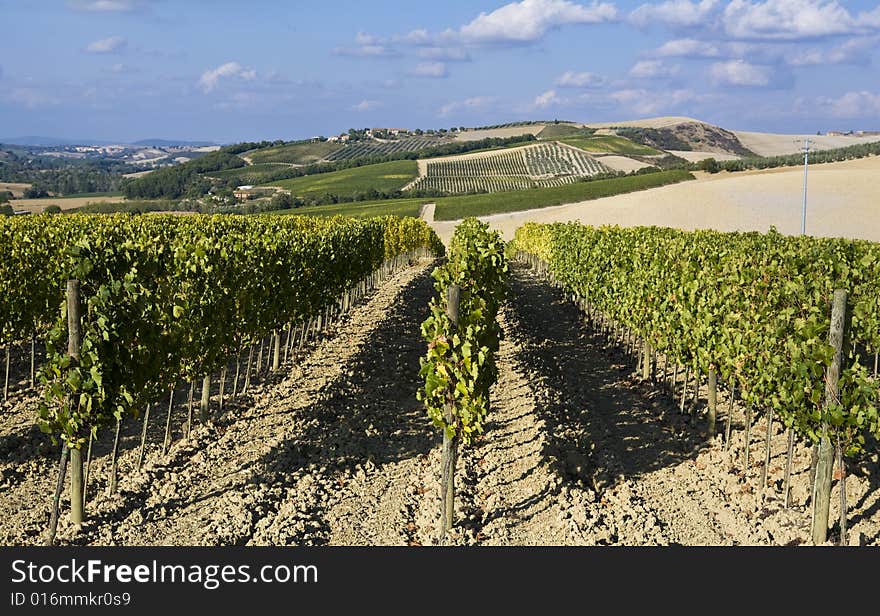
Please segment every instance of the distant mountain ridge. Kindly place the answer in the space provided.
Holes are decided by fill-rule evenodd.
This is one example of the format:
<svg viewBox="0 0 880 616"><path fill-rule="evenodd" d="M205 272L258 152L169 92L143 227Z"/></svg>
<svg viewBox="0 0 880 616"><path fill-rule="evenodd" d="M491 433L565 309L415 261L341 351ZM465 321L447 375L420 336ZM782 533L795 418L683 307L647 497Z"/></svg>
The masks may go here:
<svg viewBox="0 0 880 616"><path fill-rule="evenodd" d="M195 141L151 138L132 142L89 139L72 139L42 136L21 136L19 137L0 137L0 143L11 145L46 147L56 146L93 145L128 145L144 147L200 147L218 145L214 142L208 141Z"/></svg>

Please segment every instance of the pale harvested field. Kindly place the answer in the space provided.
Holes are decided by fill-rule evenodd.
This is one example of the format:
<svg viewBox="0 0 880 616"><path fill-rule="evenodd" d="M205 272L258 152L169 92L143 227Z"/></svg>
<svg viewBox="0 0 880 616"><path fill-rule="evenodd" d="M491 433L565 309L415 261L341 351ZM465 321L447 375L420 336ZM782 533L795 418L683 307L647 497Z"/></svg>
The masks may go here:
<svg viewBox="0 0 880 616"><path fill-rule="evenodd" d="M456 132L456 141L472 141L489 138L504 138L529 134L536 135L544 129L546 125L528 125L524 126L518 126L494 129L476 130L470 130L463 132Z"/></svg>
<svg viewBox="0 0 880 616"><path fill-rule="evenodd" d="M656 129L665 128L691 122L700 122L702 121L687 117L668 116L663 117L647 118L638 120L595 123L588 123L583 125L590 128L630 127L643 128L652 128Z"/></svg>
<svg viewBox="0 0 880 616"><path fill-rule="evenodd" d="M0 191L7 191L12 193L13 197L21 197L24 191L31 186L31 184L25 183L16 183L0 182Z"/></svg>
<svg viewBox="0 0 880 616"><path fill-rule="evenodd" d="M718 161L736 160L740 158L738 155L713 152L693 151L689 151L667 150L669 153L684 159L690 162L699 162L706 159L713 158Z"/></svg>
<svg viewBox="0 0 880 616"><path fill-rule="evenodd" d="M14 200L10 202L14 210L28 211L32 213L41 213L48 205L58 205L62 210L66 210L81 207L91 203L98 203L111 202L116 203L126 201L125 197L119 196L106 196L102 197L76 197L72 198L54 197L35 199L24 199Z"/></svg>
<svg viewBox="0 0 880 616"><path fill-rule="evenodd" d="M595 156L595 158L610 168L616 171L632 172L652 165L628 157L617 155L608 155L606 156Z"/></svg>
<svg viewBox="0 0 880 616"><path fill-rule="evenodd" d="M733 131L744 146L759 155L764 156L772 156L794 154L802 151L803 141L806 137L812 141L811 148L815 150L824 150L880 141L880 136L859 137L851 136L838 136L783 134L778 134L742 131Z"/></svg>
<svg viewBox="0 0 880 616"><path fill-rule="evenodd" d="M724 231L767 231L774 225L781 233L796 234L800 232L803 172L801 168L788 168L762 172L701 174L697 180L634 193L549 208L482 217L494 228L501 230L506 239L511 239L519 226L528 221L543 222L577 221L594 226L606 224L625 226L653 225L686 229L714 229ZM880 156L863 159L812 166L809 175L807 229L808 235L859 238L880 242ZM434 226L445 242L451 237L455 223L434 222Z"/></svg>

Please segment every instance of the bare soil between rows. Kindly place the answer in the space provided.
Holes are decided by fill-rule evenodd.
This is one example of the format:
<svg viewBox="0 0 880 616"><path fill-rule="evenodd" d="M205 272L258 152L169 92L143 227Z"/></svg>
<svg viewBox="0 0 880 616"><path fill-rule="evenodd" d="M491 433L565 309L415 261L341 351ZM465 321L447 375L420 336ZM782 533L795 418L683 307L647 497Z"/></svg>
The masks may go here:
<svg viewBox="0 0 880 616"><path fill-rule="evenodd" d="M183 436L187 388L177 390L172 423L173 445L162 453L167 401L154 407L144 465L137 469L141 422L128 421L123 432L119 492L107 495L108 455L113 434L104 434L94 447L89 483L88 520L77 534L67 520L67 502L63 502L58 544L101 545L438 545L440 438L417 399L419 361L425 349L420 330L433 289L430 263L424 262L399 272L310 346L295 354L278 374L263 374L249 394L230 402L206 424ZM633 378L634 359L588 329L579 311L556 290L516 264L512 271L509 297L500 316L504 332L487 432L475 446L462 450L456 476L456 526L442 543L458 545L794 545L808 541L808 447L796 447L791 507L784 508L781 496L787 439L780 425L771 426L771 458L766 489L759 489L766 429L762 419L751 426L750 465L744 469L744 411L734 404L731 448L720 439L707 443L699 410L693 425L662 385ZM0 540L5 546L43 543L59 450L33 426L34 397L19 393L4 410L0 427ZM847 486L851 543L876 545L880 540L880 497L876 456L850 464ZM721 396L719 426L724 424L727 401Z"/></svg>

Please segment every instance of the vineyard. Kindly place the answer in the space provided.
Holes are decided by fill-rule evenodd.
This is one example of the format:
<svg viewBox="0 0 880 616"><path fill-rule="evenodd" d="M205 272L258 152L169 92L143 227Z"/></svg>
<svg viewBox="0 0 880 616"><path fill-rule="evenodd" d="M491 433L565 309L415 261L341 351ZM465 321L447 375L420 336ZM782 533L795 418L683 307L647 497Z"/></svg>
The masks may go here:
<svg viewBox="0 0 880 616"><path fill-rule="evenodd" d="M413 152L441 145L447 141L436 137L409 137L382 143L370 142L348 144L341 148L334 151L325 158L329 161L337 161L368 157L383 156L407 152Z"/></svg>
<svg viewBox="0 0 880 616"><path fill-rule="evenodd" d="M496 192L529 189L538 187L549 188L577 182L586 177L611 171L597 160L577 149L554 143L546 143L499 153L490 153L480 156L466 156L426 161L427 172L408 186L408 190L424 190L437 191L451 194L473 192Z"/></svg>
<svg viewBox="0 0 880 616"><path fill-rule="evenodd" d="M874 243L851 240L830 240L755 233L685 232L660 228L592 228L574 224L526 225L518 230L514 249L550 275L592 319L597 319L627 345L640 346L640 364L645 379L653 372L657 352L663 356L665 365L682 366L682 411L692 377L696 397L704 374L708 380L707 435L712 440L716 433L718 381L725 383L732 399L738 395L750 412L766 414L768 435L774 415L786 426L790 438L783 499L788 503L792 451L797 437L814 444L813 539L818 543L825 542L834 455L840 476L845 477L845 458L873 449L880 432L878 402L878 351L880 343L880 248ZM841 482L840 533L846 534L845 483ZM677 368L669 388L677 389ZM725 430L729 442L730 413Z"/></svg>
<svg viewBox="0 0 880 616"><path fill-rule="evenodd" d="M0 534L8 544L464 545L729 544L877 543L880 539L880 471L877 460L880 249L870 242L764 234L527 224L506 247L499 234L473 218L460 222L446 251L425 222L411 218L88 216L18 218L0 221L0 341L6 349L6 380L0 424Z"/></svg>

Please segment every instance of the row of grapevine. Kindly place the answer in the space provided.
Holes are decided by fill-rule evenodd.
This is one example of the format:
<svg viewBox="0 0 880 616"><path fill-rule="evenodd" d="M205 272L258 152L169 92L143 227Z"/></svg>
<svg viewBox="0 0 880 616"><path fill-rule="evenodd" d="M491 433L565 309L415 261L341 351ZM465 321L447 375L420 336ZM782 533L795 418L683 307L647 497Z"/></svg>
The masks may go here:
<svg viewBox="0 0 880 616"><path fill-rule="evenodd" d="M444 140L433 137L410 137L381 143L377 142L359 142L348 144L328 156L327 161L347 160L362 157L381 156L405 152L414 152L444 144Z"/></svg>
<svg viewBox="0 0 880 616"><path fill-rule="evenodd" d="M276 362L280 345L280 331L324 317L376 271L400 264L404 255L443 249L435 233L421 220L389 218L363 221L342 218L322 219L308 217L136 216L119 215L103 217L78 216L17 218L0 222L4 253L14 257L0 269L0 287L10 292L2 294L3 341L47 330L47 360L40 372L45 387L38 422L42 430L62 440L74 466L81 463L81 450L103 429L137 413L181 382L193 382L202 377L209 386L210 375L244 347L274 333Z"/></svg>
<svg viewBox="0 0 880 616"><path fill-rule="evenodd" d="M489 230L488 225L469 217L458 225L451 242L448 262L433 271L437 293L430 302L431 315L421 324L422 335L428 343L428 352L421 362L420 374L426 381L418 393L419 399L424 401L429 415L435 426L443 430L441 535L446 533L453 523L454 477L458 443L469 444L483 432L484 420L489 408L489 391L497 377L495 354L499 347L501 329L495 318L506 292L507 263L503 239L498 232Z"/></svg>
<svg viewBox="0 0 880 616"><path fill-rule="evenodd" d="M645 355L658 351L695 374L716 375L736 391L747 406L780 418L791 431L818 443L828 440L843 456L862 453L869 439L880 437L876 353L880 346L880 245L866 241L784 236L776 232L756 233L687 232L662 228L590 228L578 224L528 225L518 228L513 250L533 255L545 264L553 278L590 311L596 311L645 340ZM829 404L827 372L835 353L829 341L832 296L837 288L849 294L847 338L839 373L839 390ZM714 416L710 415L710 437L714 428Z"/></svg>
<svg viewBox="0 0 880 616"><path fill-rule="evenodd" d="M451 194L473 192L495 192L543 187L554 187L576 182L582 178L610 171L604 164L578 149L556 143L542 143L542 144L493 153L488 153L484 156L456 157L438 160L427 160L427 173L411 184L410 189L437 191Z"/></svg>

